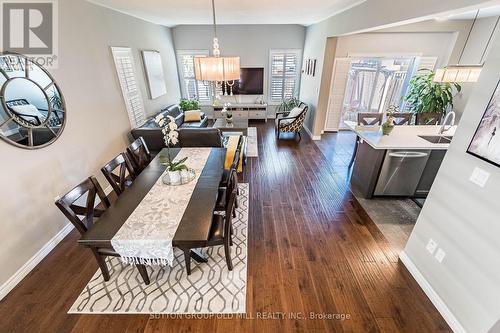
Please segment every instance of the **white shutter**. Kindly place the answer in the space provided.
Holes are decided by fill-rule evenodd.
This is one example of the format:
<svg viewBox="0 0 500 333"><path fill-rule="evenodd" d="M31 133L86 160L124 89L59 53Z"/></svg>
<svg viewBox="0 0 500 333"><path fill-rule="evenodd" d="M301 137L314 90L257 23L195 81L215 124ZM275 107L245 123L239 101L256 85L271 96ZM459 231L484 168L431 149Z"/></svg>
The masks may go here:
<svg viewBox="0 0 500 333"><path fill-rule="evenodd" d="M127 111L132 128L135 128L142 125L145 121L145 111L142 96L139 87L138 87L132 52L130 48L112 47L112 52L118 77Z"/></svg>
<svg viewBox="0 0 500 333"><path fill-rule="evenodd" d="M351 59L347 58L335 58L334 63L333 72L331 84L330 93L328 104L327 115L325 123L325 131L338 131L339 129L342 116L343 106L350 68Z"/></svg>
<svg viewBox="0 0 500 333"><path fill-rule="evenodd" d="M181 50L177 52L177 54L179 75L181 79L181 88L183 97L189 99L195 99L201 102L211 102L211 93L210 86L202 82L195 79L194 61L194 57L199 56L208 56L208 50Z"/></svg>
<svg viewBox="0 0 500 333"><path fill-rule="evenodd" d="M416 74L418 74L420 70L427 69L434 71L435 69L438 58L436 57L419 57L418 60L418 65Z"/></svg>
<svg viewBox="0 0 500 333"><path fill-rule="evenodd" d="M270 57L270 69L269 90L269 94L271 102L281 102L284 98L298 97L298 88L300 76L300 68L301 50L271 50Z"/></svg>

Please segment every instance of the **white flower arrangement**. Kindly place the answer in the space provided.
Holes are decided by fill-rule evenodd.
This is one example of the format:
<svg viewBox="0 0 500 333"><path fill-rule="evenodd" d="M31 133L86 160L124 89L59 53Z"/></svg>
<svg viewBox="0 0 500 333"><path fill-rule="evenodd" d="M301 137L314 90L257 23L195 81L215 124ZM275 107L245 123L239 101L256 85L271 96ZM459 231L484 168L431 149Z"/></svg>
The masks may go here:
<svg viewBox="0 0 500 333"><path fill-rule="evenodd" d="M173 163L170 156L170 147L175 145L179 142L179 138L178 127L175 121L176 119L168 115L166 119L162 113L155 118L155 122L162 128L163 138L168 151L167 161L165 163L170 171L175 171L188 170L184 163L187 159L187 157L178 162Z"/></svg>

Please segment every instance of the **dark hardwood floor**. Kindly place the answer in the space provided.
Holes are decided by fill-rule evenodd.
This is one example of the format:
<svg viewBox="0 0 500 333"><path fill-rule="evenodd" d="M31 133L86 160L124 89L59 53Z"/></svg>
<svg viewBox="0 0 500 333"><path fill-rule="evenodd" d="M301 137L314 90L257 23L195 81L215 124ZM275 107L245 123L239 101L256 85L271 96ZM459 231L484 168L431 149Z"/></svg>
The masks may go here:
<svg viewBox="0 0 500 333"><path fill-rule="evenodd" d="M247 318L176 319L172 318L152 318L148 315L69 315L65 313L97 269L97 265L89 250L77 246L78 235L74 231L0 303L0 332L282 332L451 332L446 323L398 259L397 255L383 236L352 196L347 187L344 173L327 159L304 132L301 143L290 140L276 141L272 123L256 123L260 156L249 160L241 180L250 184L250 202L247 305ZM342 314L349 319L309 319L310 313L320 316Z"/></svg>

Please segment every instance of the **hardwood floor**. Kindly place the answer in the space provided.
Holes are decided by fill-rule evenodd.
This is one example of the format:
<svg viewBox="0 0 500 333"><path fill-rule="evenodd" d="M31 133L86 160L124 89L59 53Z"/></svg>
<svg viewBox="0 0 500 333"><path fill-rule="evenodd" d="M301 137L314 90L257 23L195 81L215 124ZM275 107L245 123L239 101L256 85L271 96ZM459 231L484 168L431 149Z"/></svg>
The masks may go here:
<svg viewBox="0 0 500 333"><path fill-rule="evenodd" d="M67 315L67 310L97 269L97 265L89 250L77 246L78 235L74 231L14 289L0 304L0 332L284 332L452 332L399 260L397 254L349 192L344 179L332 166L305 133L300 143L290 140L275 141L272 122L251 124L258 127L259 158L250 158L241 180L250 184L250 203L247 308L247 317L197 319L155 318L148 315ZM345 320L323 318L334 314L343 315ZM316 314L317 319L309 319L310 313Z"/></svg>

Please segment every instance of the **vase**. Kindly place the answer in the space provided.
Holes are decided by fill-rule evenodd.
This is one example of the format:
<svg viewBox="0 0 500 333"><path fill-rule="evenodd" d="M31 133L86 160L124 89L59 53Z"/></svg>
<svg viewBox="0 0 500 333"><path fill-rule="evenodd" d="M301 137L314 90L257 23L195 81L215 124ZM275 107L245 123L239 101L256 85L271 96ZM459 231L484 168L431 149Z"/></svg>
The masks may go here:
<svg viewBox="0 0 500 333"><path fill-rule="evenodd" d="M168 175L170 183L173 184L179 184L181 181L181 175L180 171L168 171Z"/></svg>
<svg viewBox="0 0 500 333"><path fill-rule="evenodd" d="M392 131L393 130L395 125L394 124L394 120L391 118L390 117L387 121L382 124L382 129L383 135L389 135Z"/></svg>
<svg viewBox="0 0 500 333"><path fill-rule="evenodd" d="M226 123L228 124L232 124L233 122L233 117L226 117Z"/></svg>

